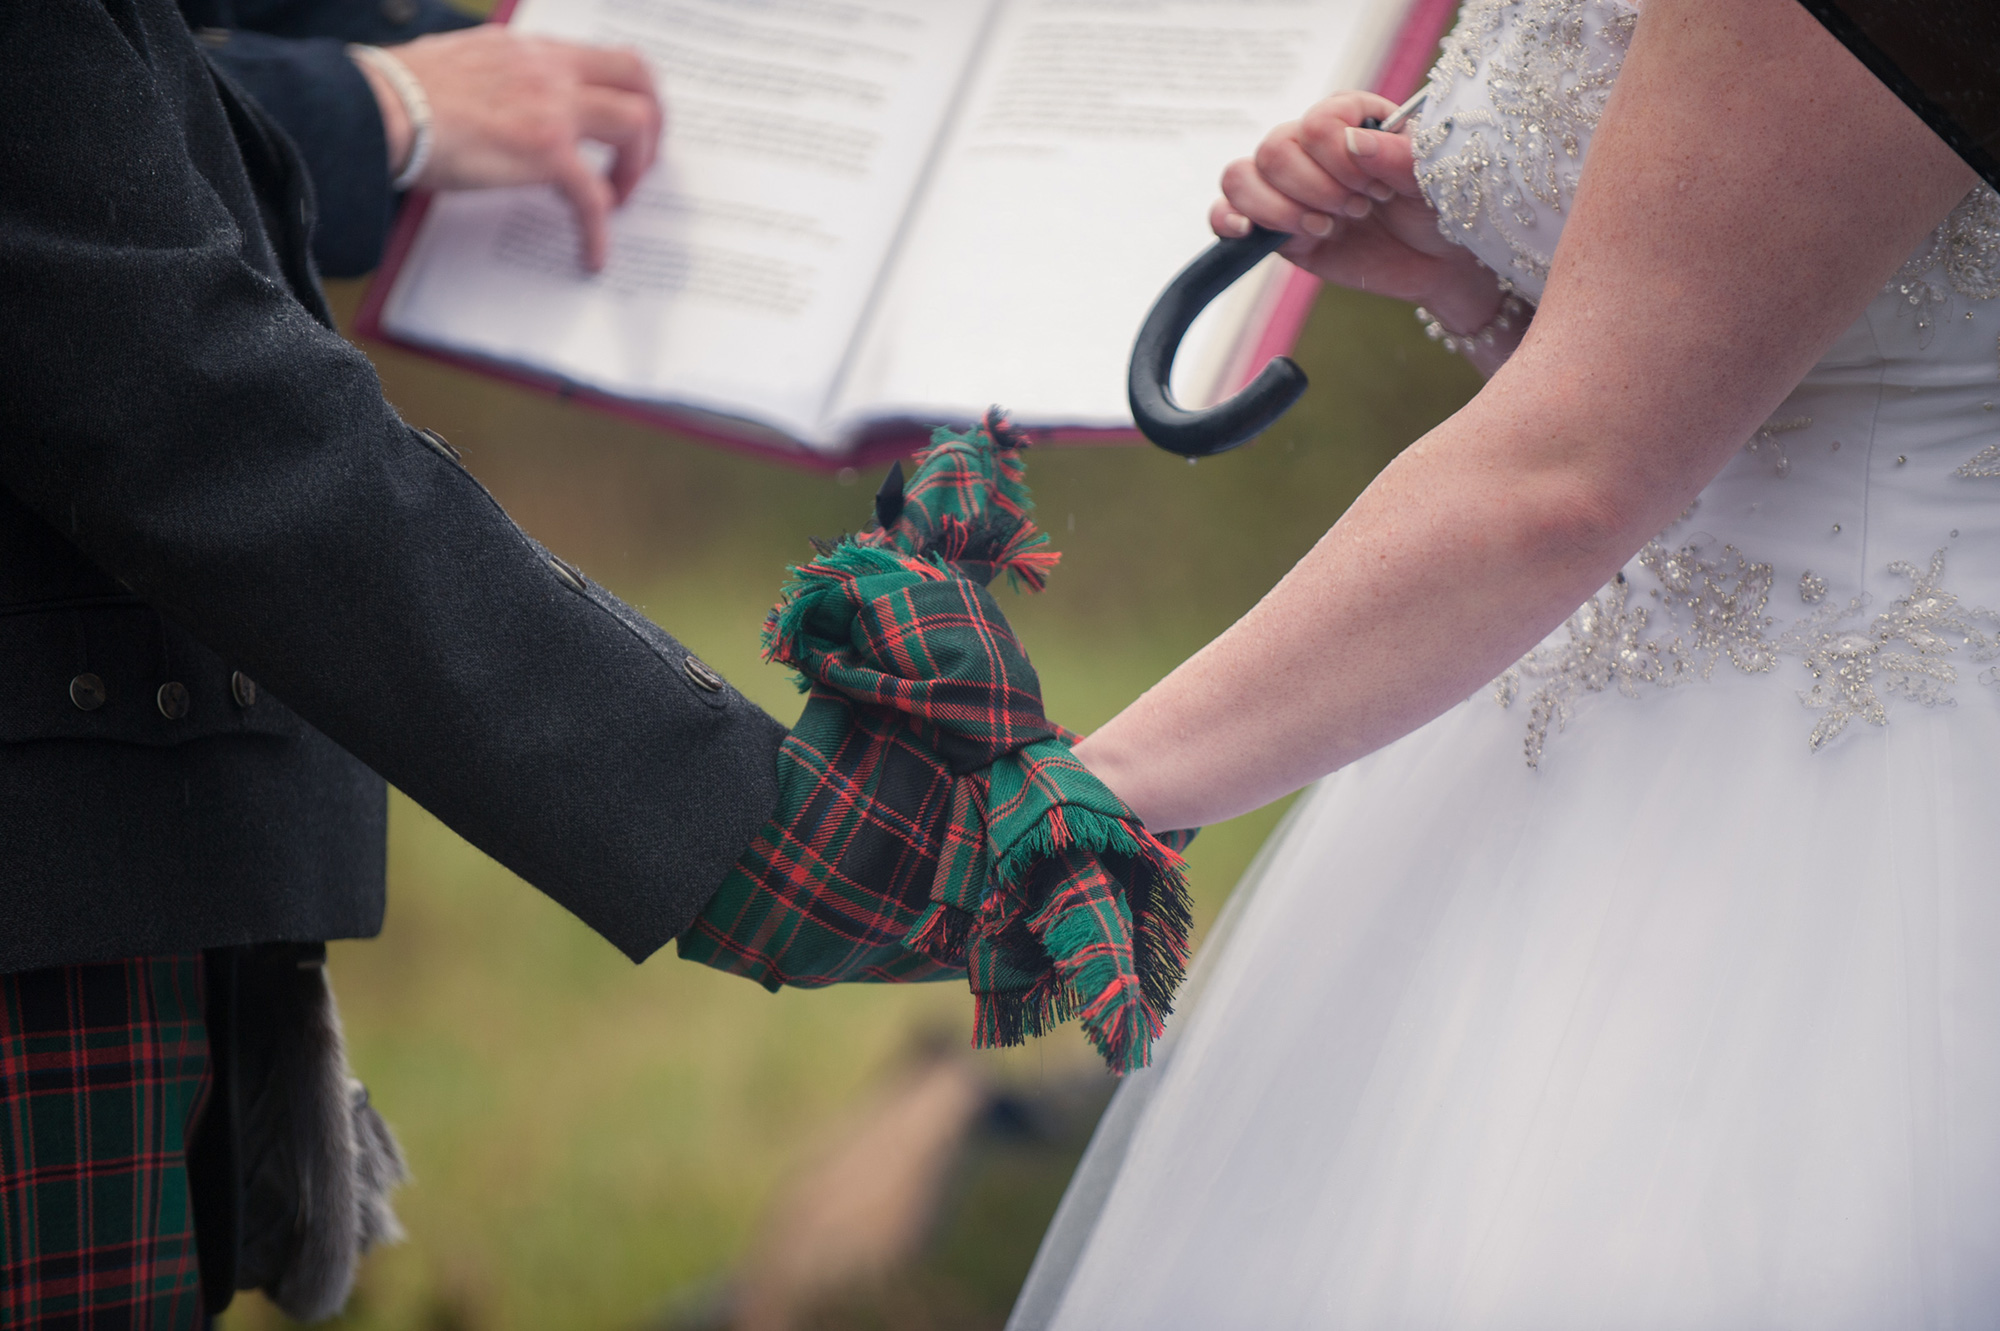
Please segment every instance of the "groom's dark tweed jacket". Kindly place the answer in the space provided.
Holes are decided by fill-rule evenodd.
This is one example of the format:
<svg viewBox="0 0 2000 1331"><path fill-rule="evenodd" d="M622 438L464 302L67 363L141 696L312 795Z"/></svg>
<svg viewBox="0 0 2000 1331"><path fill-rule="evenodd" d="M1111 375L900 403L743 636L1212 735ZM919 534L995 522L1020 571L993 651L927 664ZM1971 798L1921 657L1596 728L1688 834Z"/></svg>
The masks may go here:
<svg viewBox="0 0 2000 1331"><path fill-rule="evenodd" d="M672 638L556 561L517 528L458 463L386 406L367 361L332 332L307 256L311 195L296 156L249 102L218 81L171 0L44 0L0 8L0 733L0 971L256 941L368 935L382 918L386 778L637 959L686 926L774 805L779 725L700 668Z"/></svg>

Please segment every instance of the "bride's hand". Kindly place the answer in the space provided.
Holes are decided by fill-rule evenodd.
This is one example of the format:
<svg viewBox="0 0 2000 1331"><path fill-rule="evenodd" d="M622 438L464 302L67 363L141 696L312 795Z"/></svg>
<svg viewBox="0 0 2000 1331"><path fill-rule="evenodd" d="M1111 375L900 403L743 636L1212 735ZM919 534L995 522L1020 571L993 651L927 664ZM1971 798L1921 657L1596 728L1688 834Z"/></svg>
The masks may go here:
<svg viewBox="0 0 2000 1331"><path fill-rule="evenodd" d="M1246 235L1253 223L1294 235L1280 253L1327 282L1422 303L1451 331L1472 331L1490 323L1503 299L1497 278L1465 249L1440 234L1437 215L1418 187L1409 137L1358 127L1365 116L1387 117L1396 107L1384 97L1368 92L1343 92L1316 103L1299 120L1280 125L1266 136L1252 157L1232 162L1222 175L1223 197L1212 206L1210 222L1218 237Z"/></svg>

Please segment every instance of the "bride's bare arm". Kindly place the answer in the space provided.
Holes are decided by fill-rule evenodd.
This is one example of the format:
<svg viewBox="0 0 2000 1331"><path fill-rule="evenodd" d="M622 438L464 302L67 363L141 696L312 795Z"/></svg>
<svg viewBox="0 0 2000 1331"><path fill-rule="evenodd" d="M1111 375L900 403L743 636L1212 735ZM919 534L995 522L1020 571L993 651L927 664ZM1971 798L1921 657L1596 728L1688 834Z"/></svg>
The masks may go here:
<svg viewBox="0 0 2000 1331"><path fill-rule="evenodd" d="M1557 625L1690 502L1867 304L1911 250L1975 181L1950 150L1792 0L1648 0L1601 124L1530 335L1472 403L1405 451L1270 594L1245 617L1079 746L1078 754L1156 830L1207 824L1263 804L1416 728L1482 686Z"/></svg>

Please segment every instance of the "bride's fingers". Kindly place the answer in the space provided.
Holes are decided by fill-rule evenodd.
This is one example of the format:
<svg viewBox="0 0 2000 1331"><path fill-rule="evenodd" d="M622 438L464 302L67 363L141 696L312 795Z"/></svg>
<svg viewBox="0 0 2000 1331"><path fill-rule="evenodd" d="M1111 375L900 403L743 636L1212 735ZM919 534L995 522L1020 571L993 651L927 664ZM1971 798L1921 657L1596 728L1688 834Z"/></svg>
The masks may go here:
<svg viewBox="0 0 2000 1331"><path fill-rule="evenodd" d="M1274 187L1263 175L1255 163L1247 159L1240 159L1226 167L1222 177L1224 202L1229 211L1258 225L1290 233L1321 237L1331 234L1334 227L1334 216L1307 206Z"/></svg>
<svg viewBox="0 0 2000 1331"><path fill-rule="evenodd" d="M1369 207L1368 198L1333 178L1301 144L1294 126L1287 126L1292 132L1272 133L1259 147L1253 159L1258 173L1265 184L1305 208L1327 216L1365 216Z"/></svg>
<svg viewBox="0 0 2000 1331"><path fill-rule="evenodd" d="M1371 184L1380 183L1365 165L1355 160L1349 150L1349 133L1367 116L1382 118L1396 109L1387 99L1371 93L1343 93L1327 98L1316 104L1297 122L1295 138L1301 149L1315 165L1345 189L1357 194L1367 194Z"/></svg>
<svg viewBox="0 0 2000 1331"><path fill-rule="evenodd" d="M1395 195L1414 197L1422 195L1415 175L1412 143L1407 135L1357 128L1347 128L1343 134L1344 157L1360 175L1359 188L1379 201Z"/></svg>
<svg viewBox="0 0 2000 1331"><path fill-rule="evenodd" d="M1330 119L1344 125L1357 125L1365 118L1385 119L1397 109L1396 104L1380 94L1359 90L1351 90L1333 94L1322 99L1309 108L1302 120L1321 118Z"/></svg>
<svg viewBox="0 0 2000 1331"><path fill-rule="evenodd" d="M1236 211L1227 198L1219 198L1212 204L1209 216L1209 223L1214 234L1221 238L1230 239L1248 235L1253 224L1249 218Z"/></svg>
<svg viewBox="0 0 2000 1331"><path fill-rule="evenodd" d="M1238 239L1248 235L1255 224L1247 217L1237 212L1227 199L1219 199L1210 207L1210 226L1215 235L1223 239ZM1308 263L1318 247L1338 233L1339 221L1335 219L1332 223L1334 230L1327 235L1316 235L1295 230L1290 233L1291 238L1281 246L1278 252L1293 261L1303 264Z"/></svg>

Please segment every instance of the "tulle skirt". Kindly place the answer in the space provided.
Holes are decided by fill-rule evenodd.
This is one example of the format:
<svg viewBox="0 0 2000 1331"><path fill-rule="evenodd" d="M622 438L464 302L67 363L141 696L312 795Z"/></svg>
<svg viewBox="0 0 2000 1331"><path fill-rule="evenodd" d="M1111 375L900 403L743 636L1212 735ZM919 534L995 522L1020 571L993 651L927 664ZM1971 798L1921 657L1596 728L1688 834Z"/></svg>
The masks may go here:
<svg viewBox="0 0 2000 1331"><path fill-rule="evenodd" d="M1824 752L1807 750L1813 717L1782 678L1725 672L1635 699L1590 694L1534 772L1522 760L1524 716L1483 694L1306 795L1233 902L1154 1067L1122 1087L1057 1217L1010 1327L1119 1328L1776 1329L1823 1331L2000 1326L2000 698L1966 679L1956 707L1892 704L1889 726L1857 724Z"/></svg>

